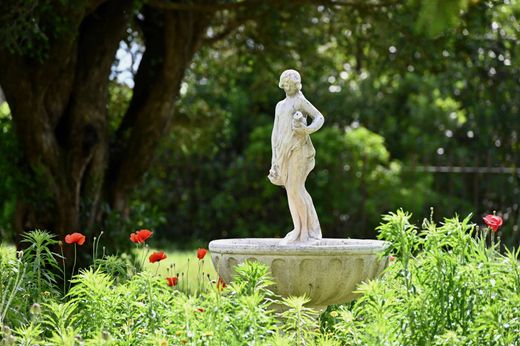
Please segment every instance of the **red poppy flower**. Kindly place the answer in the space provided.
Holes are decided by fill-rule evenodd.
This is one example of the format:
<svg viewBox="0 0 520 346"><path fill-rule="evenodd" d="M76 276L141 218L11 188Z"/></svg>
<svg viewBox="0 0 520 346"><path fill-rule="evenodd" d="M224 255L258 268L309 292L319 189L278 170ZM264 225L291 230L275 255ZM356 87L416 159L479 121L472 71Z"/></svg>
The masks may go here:
<svg viewBox="0 0 520 346"><path fill-rule="evenodd" d="M202 248L199 248L197 251L197 256L199 260L202 260L205 256L207 252L207 250Z"/></svg>
<svg viewBox="0 0 520 346"><path fill-rule="evenodd" d="M168 277L166 278L168 286L172 287L177 285L178 279L177 277Z"/></svg>
<svg viewBox="0 0 520 346"><path fill-rule="evenodd" d="M219 277L217 284L217 290L221 291L222 290L228 286L226 284L221 277Z"/></svg>
<svg viewBox="0 0 520 346"><path fill-rule="evenodd" d="M167 257L162 250L158 252L153 252L149 257L149 262L152 263L153 263L166 259Z"/></svg>
<svg viewBox="0 0 520 346"><path fill-rule="evenodd" d="M502 226L503 222L502 217L490 214L483 218L483 219L487 226L491 228L494 231L492 232L497 232L500 227Z"/></svg>
<svg viewBox="0 0 520 346"><path fill-rule="evenodd" d="M146 229L142 229L130 235L130 240L134 243L143 243L149 238L153 235L153 231L152 233L151 231Z"/></svg>
<svg viewBox="0 0 520 346"><path fill-rule="evenodd" d="M74 244L83 245L85 241L86 238L85 235L84 235L80 233L73 233L65 236L65 242L68 244Z"/></svg>
<svg viewBox="0 0 520 346"><path fill-rule="evenodd" d="M202 313L206 310L202 308L197 308L197 312L198 311Z"/></svg>

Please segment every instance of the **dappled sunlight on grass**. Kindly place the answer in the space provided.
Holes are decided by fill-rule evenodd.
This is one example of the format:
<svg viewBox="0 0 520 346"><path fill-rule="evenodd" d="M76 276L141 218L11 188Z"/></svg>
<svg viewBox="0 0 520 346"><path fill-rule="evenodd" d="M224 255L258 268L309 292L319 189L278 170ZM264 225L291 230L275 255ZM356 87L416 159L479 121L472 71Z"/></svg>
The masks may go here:
<svg viewBox="0 0 520 346"><path fill-rule="evenodd" d="M198 282L197 277L202 277L206 285L211 281L218 281L218 275L215 270L211 261L211 256L209 252L206 255L203 260L199 260L196 255L196 249L190 251L184 250L161 250L154 248L143 249L140 248L136 250L137 260L144 264L144 269L152 273L165 277L178 276L179 280L178 285L184 290L187 286L191 291L197 288ZM165 260L155 263L150 263L148 257L155 251L164 251L167 257ZM207 276L209 273L210 279ZM200 265L200 274L199 272Z"/></svg>

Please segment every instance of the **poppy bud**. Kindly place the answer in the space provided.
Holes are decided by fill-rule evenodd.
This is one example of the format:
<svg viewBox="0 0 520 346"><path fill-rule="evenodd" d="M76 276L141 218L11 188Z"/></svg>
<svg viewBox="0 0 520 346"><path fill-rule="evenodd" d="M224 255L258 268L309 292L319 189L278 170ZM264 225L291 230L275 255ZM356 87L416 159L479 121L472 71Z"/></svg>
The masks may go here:
<svg viewBox="0 0 520 346"><path fill-rule="evenodd" d="M36 303L35 303L31 306L30 311L30 313L33 315L39 315L41 312L41 308L40 304Z"/></svg>
<svg viewBox="0 0 520 346"><path fill-rule="evenodd" d="M202 260L205 256L207 252L207 250L203 248L199 248L197 251L197 258L200 260Z"/></svg>
<svg viewBox="0 0 520 346"><path fill-rule="evenodd" d="M5 339L5 344L8 345L15 345L16 343L16 337L14 335L10 335L6 338Z"/></svg>
<svg viewBox="0 0 520 346"><path fill-rule="evenodd" d="M11 330L8 326L4 325L2 328L2 332L5 337L10 336L11 334Z"/></svg>

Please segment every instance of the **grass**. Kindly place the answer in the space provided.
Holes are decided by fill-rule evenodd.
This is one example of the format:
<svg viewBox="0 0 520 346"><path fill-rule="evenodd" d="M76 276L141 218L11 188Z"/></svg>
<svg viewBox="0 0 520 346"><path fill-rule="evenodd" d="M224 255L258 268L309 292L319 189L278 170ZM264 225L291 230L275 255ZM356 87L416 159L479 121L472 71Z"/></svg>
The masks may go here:
<svg viewBox="0 0 520 346"><path fill-rule="evenodd" d="M191 291L195 290L199 283L198 276L203 277L205 282L208 283L207 275L209 274L211 280L216 282L218 275L215 270L212 263L210 253L207 253L203 260L199 260L196 255L196 249L191 251L183 250L160 250L165 252L167 258L159 263L150 263L148 260L149 255L155 251L159 251L159 249L149 248L151 249L137 249L137 258L142 262L144 258L144 269L163 277L179 276L179 284L182 289L187 288ZM200 274L199 272L200 265Z"/></svg>
<svg viewBox="0 0 520 346"><path fill-rule="evenodd" d="M199 260L196 255L196 249L192 250L165 250L154 248L134 250L140 262L144 260L144 269L159 276L164 277L179 276L179 285L181 289L188 289L191 293L197 288L201 279L197 280L199 276L204 278L205 284L210 283L207 277L208 273L211 281L215 283L218 279L218 275L213 266L210 253L208 252L203 260ZM15 245L0 243L0 257L10 258L14 259L16 255ZM167 257L166 259L158 263L150 263L148 260L149 255L155 251L164 251ZM200 266L200 275L199 272L199 264Z"/></svg>

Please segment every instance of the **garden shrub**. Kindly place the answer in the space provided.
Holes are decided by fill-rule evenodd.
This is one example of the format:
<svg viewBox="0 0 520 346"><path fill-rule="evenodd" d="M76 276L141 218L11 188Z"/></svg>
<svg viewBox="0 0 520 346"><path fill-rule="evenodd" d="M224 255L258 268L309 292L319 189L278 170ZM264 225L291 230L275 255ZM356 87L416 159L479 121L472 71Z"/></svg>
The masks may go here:
<svg viewBox="0 0 520 346"><path fill-rule="evenodd" d="M346 305L335 312L336 318L330 331L334 333L334 338L345 344L363 345L520 345L520 269L518 259L519 251L502 254L498 252L499 244L492 241L488 244L487 230L482 230L470 222L470 217L461 220L457 217L449 219L438 225L431 220L425 220L420 228L410 223L410 214L399 211L385 216L379 228L380 238L393 242L389 251L398 258L386 271L381 279L368 282L358 288L363 294L350 309Z"/></svg>
<svg viewBox="0 0 520 346"><path fill-rule="evenodd" d="M379 237L391 243L387 255L396 256L380 278L361 284L359 290L362 294L356 302L330 308L318 318L317 312L306 307L307 297L290 297L282 299L271 292L272 279L266 266L256 262L247 262L237 267L234 281L227 286L201 274L195 291L176 282L170 286L165 278L136 268L122 256L102 256L93 266L83 269L72 278L72 286L65 295L55 276L58 256L48 250L56 241L48 232L34 231L24 237L32 243L25 252L16 254L12 248L0 247L0 344L115 345L439 345L520 345L520 269L518 259L520 250L500 252L498 235L471 223L469 216L462 220L455 216L438 225L430 218L417 227L410 222L411 215L400 210L384 216L379 228Z"/></svg>

